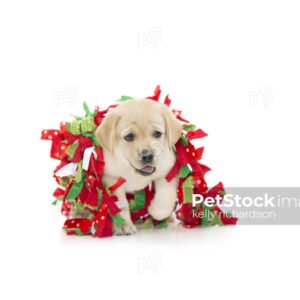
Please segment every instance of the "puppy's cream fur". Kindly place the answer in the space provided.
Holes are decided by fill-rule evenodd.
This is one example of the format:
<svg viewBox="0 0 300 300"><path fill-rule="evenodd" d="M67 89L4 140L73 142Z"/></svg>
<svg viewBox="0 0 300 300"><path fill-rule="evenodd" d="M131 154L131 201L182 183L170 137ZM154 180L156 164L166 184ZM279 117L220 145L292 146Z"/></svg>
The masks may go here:
<svg viewBox="0 0 300 300"><path fill-rule="evenodd" d="M119 198L119 203L122 207L121 212L121 216L125 219L126 223L120 227L114 227L115 234L131 234L137 231L130 217L128 204L126 198L126 192L131 193L143 189L154 181L156 191L155 196L149 207L149 212L152 217L158 220L161 220L170 216L174 209L177 197L176 192L178 182L178 178L174 178L169 184L164 178L173 166L176 159L174 151L174 146L180 137L182 127L180 122L176 118L164 104L154 101L144 99L140 100L129 100L122 103L116 108L110 109L107 115L96 131L96 137L102 146L105 160L104 179L110 185L116 182L119 177L125 178L126 182L115 191L115 195ZM154 154L154 160L149 164L153 169L155 166L155 173L145 176L137 172L137 169L142 169L145 165L141 159L141 152L148 151ZM135 136L133 141L127 141L124 137L131 133ZM162 136L158 138L154 136L154 132L161 132Z"/></svg>

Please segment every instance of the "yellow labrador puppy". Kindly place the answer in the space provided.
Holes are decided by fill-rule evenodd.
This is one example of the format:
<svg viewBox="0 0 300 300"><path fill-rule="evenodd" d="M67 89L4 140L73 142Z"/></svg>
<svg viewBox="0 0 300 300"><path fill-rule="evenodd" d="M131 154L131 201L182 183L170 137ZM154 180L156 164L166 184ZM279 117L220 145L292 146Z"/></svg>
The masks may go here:
<svg viewBox="0 0 300 300"><path fill-rule="evenodd" d="M121 210L121 216L125 219L126 223L121 226L114 226L114 233L119 235L136 233L136 229L131 220L126 194L141 190L153 182L155 183L156 193L149 207L149 212L152 217L158 220L161 220L170 216L174 209L177 197L176 192L177 190L178 178L174 178L169 184L165 179L165 177L173 166L176 160L174 150L174 146L180 137L182 126L166 105L152 100L143 99L141 100L129 100L122 103L116 108L110 109L104 120L99 126L96 131L96 137L102 146L105 159L104 179L110 185L116 182L119 177L125 178L126 182L115 191L115 195L119 198L117 204Z"/></svg>

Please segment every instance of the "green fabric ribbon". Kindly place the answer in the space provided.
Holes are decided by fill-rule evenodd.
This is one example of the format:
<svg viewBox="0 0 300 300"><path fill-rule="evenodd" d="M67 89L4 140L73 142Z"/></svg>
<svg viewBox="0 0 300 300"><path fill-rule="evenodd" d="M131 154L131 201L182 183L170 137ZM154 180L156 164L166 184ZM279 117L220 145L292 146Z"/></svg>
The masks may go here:
<svg viewBox="0 0 300 300"><path fill-rule="evenodd" d="M83 187L84 182L82 182L85 180L81 180L83 181L77 183L78 182L74 182L66 197L66 200L72 200L76 199L79 194L81 191Z"/></svg>
<svg viewBox="0 0 300 300"><path fill-rule="evenodd" d="M117 100L121 102L133 99L133 97L127 96L121 96L120 99Z"/></svg>
<svg viewBox="0 0 300 300"><path fill-rule="evenodd" d="M92 116L88 116L84 118L81 121L81 132L84 133L88 132L92 132L94 131L96 127L94 123L94 118Z"/></svg>
<svg viewBox="0 0 300 300"><path fill-rule="evenodd" d="M203 216L201 225L206 226L208 225L209 221L210 208L206 206L204 206L204 208L202 212L203 212Z"/></svg>
<svg viewBox="0 0 300 300"><path fill-rule="evenodd" d="M184 124L183 126L183 130L188 131L186 132L192 131L196 129L196 125L190 123L188 124Z"/></svg>
<svg viewBox="0 0 300 300"><path fill-rule="evenodd" d="M132 211L136 211L144 208L145 206L145 192L143 191L138 191L134 193L134 199L130 201L129 206L130 210Z"/></svg>
<svg viewBox="0 0 300 300"><path fill-rule="evenodd" d="M154 227L153 223L151 218L147 218L149 219L146 219L143 223L141 227L144 229L149 229Z"/></svg>
<svg viewBox="0 0 300 300"><path fill-rule="evenodd" d="M75 178L75 182L78 183L82 181L83 174L82 169L82 165L83 161L80 161L77 167L77 172Z"/></svg>
<svg viewBox="0 0 300 300"><path fill-rule="evenodd" d="M180 168L179 177L182 178L186 178L189 174L193 173L192 172L187 164L186 166L184 166Z"/></svg>
<svg viewBox="0 0 300 300"><path fill-rule="evenodd" d="M72 161L73 158L75 153L78 146L79 145L77 141L74 142L74 143L69 146L68 147L66 150L66 152L70 161Z"/></svg>
<svg viewBox="0 0 300 300"><path fill-rule="evenodd" d="M114 224L118 225L119 226L123 225L125 222L125 220L118 214L114 216L111 216L112 219Z"/></svg>
<svg viewBox="0 0 300 300"><path fill-rule="evenodd" d="M155 226L155 227L160 229L163 228L167 228L168 226L168 219L163 219L165 220L162 220L156 223Z"/></svg>
<svg viewBox="0 0 300 300"><path fill-rule="evenodd" d="M68 123L68 131L74 135L80 135L81 133L81 128L80 130L81 124L81 120L75 120L70 123Z"/></svg>
<svg viewBox="0 0 300 300"><path fill-rule="evenodd" d="M180 138L182 141L185 147L188 145L188 138L186 136L182 135L181 134Z"/></svg>
<svg viewBox="0 0 300 300"><path fill-rule="evenodd" d="M86 116L82 118L80 117L76 117L75 115L75 120L70 123L68 123L68 131L74 135L78 135L83 134L88 132L92 132L95 130L96 126L94 122L94 119L95 113L90 111L90 110L86 102L84 102L83 107L85 111L86 115Z"/></svg>
<svg viewBox="0 0 300 300"><path fill-rule="evenodd" d="M143 191L138 191L136 192L135 192L134 196L134 200L136 203L136 205L137 209L141 209L145 207L145 192Z"/></svg>
<svg viewBox="0 0 300 300"><path fill-rule="evenodd" d="M194 188L193 178L194 177L191 176L187 177L185 181L184 180L182 187L183 185L184 202L185 203L192 203L193 195L193 186Z"/></svg>

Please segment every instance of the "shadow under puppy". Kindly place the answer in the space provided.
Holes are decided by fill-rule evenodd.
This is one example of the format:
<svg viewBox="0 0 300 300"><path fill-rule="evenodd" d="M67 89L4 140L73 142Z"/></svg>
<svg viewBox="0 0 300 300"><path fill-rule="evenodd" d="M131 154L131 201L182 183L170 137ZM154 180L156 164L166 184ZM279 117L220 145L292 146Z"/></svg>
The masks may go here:
<svg viewBox="0 0 300 300"><path fill-rule="evenodd" d="M107 115L97 129L95 134L103 149L105 164L103 180L110 185L116 182L119 177L126 179L126 182L117 189L114 193L118 198L117 204L121 210L120 216L125 220L125 224L118 226L114 225L114 233L119 235L126 234L131 234L136 232L136 228L131 220L128 202L126 198L126 193L132 193L143 189L154 181L156 191L153 199L148 209L149 214L156 220L161 220L170 216L174 210L177 197L177 193L178 177L175 177L171 182L167 182L165 177L173 166L176 160L174 146L180 137L182 126L166 105L155 101L145 99L137 100L136 99L123 102L115 108L110 109Z"/></svg>

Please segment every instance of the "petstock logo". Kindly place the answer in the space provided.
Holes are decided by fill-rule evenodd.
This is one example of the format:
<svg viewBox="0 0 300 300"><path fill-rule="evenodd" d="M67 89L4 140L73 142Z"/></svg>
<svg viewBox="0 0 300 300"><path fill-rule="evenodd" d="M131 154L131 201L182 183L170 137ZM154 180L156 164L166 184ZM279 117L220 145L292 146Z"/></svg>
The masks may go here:
<svg viewBox="0 0 300 300"><path fill-rule="evenodd" d="M160 269L162 265L162 257L161 253L157 252L153 252L146 256L138 258L138 271L139 273L143 273L150 270L154 273L157 273L158 269Z"/></svg>
<svg viewBox="0 0 300 300"><path fill-rule="evenodd" d="M194 217L198 218L202 218L205 212L208 220L214 216L210 216L210 208L216 206L220 207L225 215L237 217L238 219L238 224L251 225L300 225L300 187L240 187L238 188L225 188L225 195L218 195L214 197L207 197L201 194L193 194L192 203L194 210ZM207 208L206 210L197 210L201 205Z"/></svg>
<svg viewBox="0 0 300 300"><path fill-rule="evenodd" d="M144 47L150 46L156 49L158 46L162 41L162 29L159 27L152 27L147 31L138 33L137 37L138 45L139 49L146 48Z"/></svg>

